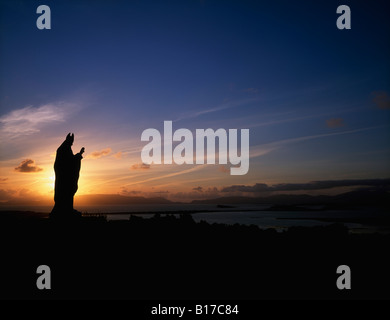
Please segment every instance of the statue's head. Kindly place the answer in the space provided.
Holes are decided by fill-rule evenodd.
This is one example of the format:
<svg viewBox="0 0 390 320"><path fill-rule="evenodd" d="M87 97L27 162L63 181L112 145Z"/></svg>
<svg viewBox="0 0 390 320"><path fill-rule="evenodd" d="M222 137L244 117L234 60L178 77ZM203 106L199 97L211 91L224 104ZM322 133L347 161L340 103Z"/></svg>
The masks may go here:
<svg viewBox="0 0 390 320"><path fill-rule="evenodd" d="M71 145L73 145L74 139L74 134L68 133L68 135L66 137L66 142L67 142Z"/></svg>

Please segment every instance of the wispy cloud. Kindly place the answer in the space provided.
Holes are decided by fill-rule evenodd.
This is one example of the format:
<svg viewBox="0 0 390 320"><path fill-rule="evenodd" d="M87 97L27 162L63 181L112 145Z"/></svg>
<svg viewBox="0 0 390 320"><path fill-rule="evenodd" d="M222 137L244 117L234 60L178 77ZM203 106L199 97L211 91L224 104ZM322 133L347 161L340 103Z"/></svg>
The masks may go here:
<svg viewBox="0 0 390 320"><path fill-rule="evenodd" d="M16 192L16 191L11 189L7 190L3 189L0 189L0 202L12 200L14 196Z"/></svg>
<svg viewBox="0 0 390 320"><path fill-rule="evenodd" d="M375 129L384 126L377 126L373 127L368 127L364 128L345 131L339 132L330 133L314 135L305 136L294 138L282 140L269 144L271 145L279 146L281 145L298 142L310 140L315 139L332 136L342 135L355 133Z"/></svg>
<svg viewBox="0 0 390 320"><path fill-rule="evenodd" d="M133 196L141 194L142 192L138 190L129 190L125 187L121 187L120 195L121 194L127 196Z"/></svg>
<svg viewBox="0 0 390 320"><path fill-rule="evenodd" d="M111 148L107 148L99 151L95 151L88 155L86 158L95 159L97 159L107 155L111 153Z"/></svg>
<svg viewBox="0 0 390 320"><path fill-rule="evenodd" d="M206 165L198 165L189 169L164 175L154 177L150 178L141 181L137 181L126 185L128 186L136 184L142 184L148 182L171 177L180 175L185 174L196 171L201 170Z"/></svg>
<svg viewBox="0 0 390 320"><path fill-rule="evenodd" d="M38 107L29 106L19 109L14 110L0 117L1 132L8 137L13 138L24 135L28 135L39 132L43 126L50 124L64 122L67 118L72 110L74 110L74 104L62 102L57 102L43 105Z"/></svg>
<svg viewBox="0 0 390 320"><path fill-rule="evenodd" d="M139 164L133 164L131 167L132 170L145 170L150 169L151 165L150 167L150 164L141 163Z"/></svg>
<svg viewBox="0 0 390 320"><path fill-rule="evenodd" d="M373 92L373 101L379 109L386 110L386 109L390 109L390 98L387 92L381 91L377 91L379 92Z"/></svg>
<svg viewBox="0 0 390 320"><path fill-rule="evenodd" d="M279 146L273 146L270 144L268 145L259 145L255 146L250 149L250 158L254 158L262 156L267 154L279 148L277 147Z"/></svg>
<svg viewBox="0 0 390 320"><path fill-rule="evenodd" d="M30 159L26 159L21 162L19 166L14 169L15 171L20 172L26 173L39 172L44 170L36 165L34 160Z"/></svg>
<svg viewBox="0 0 390 320"><path fill-rule="evenodd" d="M332 128L337 128L341 127L345 125L344 120L341 118L333 118L326 120L326 123L327 127Z"/></svg>
<svg viewBox="0 0 390 320"><path fill-rule="evenodd" d="M230 173L230 168L228 166L224 165L219 165L218 167L218 171L224 173Z"/></svg>
<svg viewBox="0 0 390 320"><path fill-rule="evenodd" d="M250 158L258 157L269 153L283 146L288 144L311 140L316 139L334 136L349 134L371 130L379 128L384 126L377 126L373 127L370 127L358 129L339 132L330 133L314 135L304 136L300 137L281 140L272 142L267 144L259 145L252 147L250 151Z"/></svg>
<svg viewBox="0 0 390 320"><path fill-rule="evenodd" d="M186 114L183 115L175 120L173 121L175 122L187 119L191 119L194 118L207 114L225 110L228 109L246 105L246 104L257 101L260 99L258 98L252 98L250 99L239 100L233 101L229 101L222 104L216 107L202 110Z"/></svg>
<svg viewBox="0 0 390 320"><path fill-rule="evenodd" d="M114 154L113 157L115 157L117 159L121 159L122 157L122 152L118 152Z"/></svg>
<svg viewBox="0 0 390 320"><path fill-rule="evenodd" d="M245 89L244 88L243 92L252 93L258 93L259 91L259 89L255 88L251 88L253 87Z"/></svg>
<svg viewBox="0 0 390 320"><path fill-rule="evenodd" d="M210 199L222 196L225 194L221 194L219 189L216 187L209 187L207 188L203 188L202 187L201 192L196 188L193 189L189 192L179 192L171 193L166 197L171 200L178 201L182 202L182 201L198 199Z"/></svg>
<svg viewBox="0 0 390 320"><path fill-rule="evenodd" d="M330 112L305 115L291 118L280 119L276 120L272 120L260 122L252 123L248 125L246 125L246 128L260 127L280 124L294 122L311 119L324 117L327 116L332 116L332 115L345 113L354 112L364 109L366 107L351 107L353 108L348 108ZM283 116L289 114L293 113L290 110L289 112L281 113L279 115ZM278 114L272 114L274 115L268 115L271 116L278 116ZM249 119L247 116L245 119ZM335 118L338 119L340 118Z"/></svg>

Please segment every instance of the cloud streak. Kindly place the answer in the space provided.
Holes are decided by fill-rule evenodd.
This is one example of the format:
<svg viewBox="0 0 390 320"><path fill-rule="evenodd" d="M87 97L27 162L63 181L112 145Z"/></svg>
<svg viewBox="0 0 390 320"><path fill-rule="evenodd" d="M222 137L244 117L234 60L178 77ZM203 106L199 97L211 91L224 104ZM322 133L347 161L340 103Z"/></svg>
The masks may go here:
<svg viewBox="0 0 390 320"><path fill-rule="evenodd" d="M64 122L68 116L70 111L74 105L69 103L60 102L47 104L37 107L29 106L19 109L14 110L0 117L1 132L8 137L13 138L25 135L30 135L39 132L43 126L50 124Z"/></svg>
<svg viewBox="0 0 390 320"><path fill-rule="evenodd" d="M189 169L164 175L160 176L158 176L146 179L141 181L138 181L125 185L128 186L136 184L142 184L148 182L166 178L168 178L180 175L185 174L203 169L205 165L198 165L194 167Z"/></svg>
<svg viewBox="0 0 390 320"><path fill-rule="evenodd" d="M250 158L258 157L269 153L285 145L321 138L340 135L356 133L379 128L384 126L377 126L371 127L364 128L345 131L339 132L329 133L314 135L304 136L300 137L281 140L273 142L267 144L259 145L252 147L250 153Z"/></svg>
<svg viewBox="0 0 390 320"><path fill-rule="evenodd" d="M263 122L253 123L246 125L246 128L252 128L268 126L276 125L286 123L297 122L299 121L311 119L318 118L326 116L330 116L336 114L346 113L351 112L355 112L363 108L359 107L353 107L351 108L343 109L332 112L331 112L312 114L296 117L276 120L272 120ZM267 115L272 117L274 116L290 114L292 113L290 110L289 112L279 113L280 114ZM245 119L249 119L247 116Z"/></svg>
<svg viewBox="0 0 390 320"><path fill-rule="evenodd" d="M195 112L183 115L172 122L174 122L181 121L182 120L195 118L203 115L220 111L245 105L246 104L260 100L257 98L252 98L250 99L249 99L234 101L227 102L221 105L216 107Z"/></svg>
<svg viewBox="0 0 390 320"><path fill-rule="evenodd" d="M244 89L243 92L252 93L259 93L259 89L250 87L251 88Z"/></svg>

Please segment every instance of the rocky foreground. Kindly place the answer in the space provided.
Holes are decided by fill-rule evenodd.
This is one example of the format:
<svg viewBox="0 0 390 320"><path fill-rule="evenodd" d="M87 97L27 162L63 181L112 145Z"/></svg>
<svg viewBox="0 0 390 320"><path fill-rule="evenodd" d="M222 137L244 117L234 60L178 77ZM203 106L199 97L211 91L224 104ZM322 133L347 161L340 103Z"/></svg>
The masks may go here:
<svg viewBox="0 0 390 320"><path fill-rule="evenodd" d="M44 218L24 219L3 215L0 231L2 254L1 274L4 275L1 287L1 298L87 298L171 299L225 299L316 298L389 298L390 262L387 256L390 236L377 234L350 234L342 224L335 224L325 227L293 227L286 231L279 233L272 229L262 230L254 226L195 223L190 214L183 214L179 218L168 216L145 219L133 216L129 221L107 221L102 217L81 218L70 221L54 221ZM49 265L52 276L52 290L38 290L36 286L38 275L36 271L39 265ZM348 265L352 272L352 290L339 290L335 284L340 275L335 272L339 265Z"/></svg>

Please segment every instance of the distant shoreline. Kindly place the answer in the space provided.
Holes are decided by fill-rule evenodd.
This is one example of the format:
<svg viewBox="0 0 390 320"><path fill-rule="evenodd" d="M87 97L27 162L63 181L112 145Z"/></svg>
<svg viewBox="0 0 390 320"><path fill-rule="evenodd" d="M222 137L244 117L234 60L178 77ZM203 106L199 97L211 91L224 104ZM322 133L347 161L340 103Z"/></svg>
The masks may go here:
<svg viewBox="0 0 390 320"><path fill-rule="evenodd" d="M100 206L80 206L76 208L86 216L89 215L115 215L144 214L191 214L202 213L225 212L307 212L341 211L346 211L359 210L372 207L373 206L360 206L340 204L317 205L303 204L288 205L282 204L263 204L258 207L252 207L257 205L255 204L241 204L244 206L253 206L250 208L240 207L240 205L209 204L207 208L185 210L187 209L171 210L169 209L164 211L152 209L152 211L126 211L104 212L106 205L102 205L102 212L88 212L87 208L90 207L94 208ZM14 206L6 206L4 209L0 204L0 214L6 212L22 213L23 212L35 213L41 215L45 214L48 215L50 211L44 212L40 211L17 209L21 206L15 206L15 209L11 208ZM130 206L140 208L146 205L144 203L139 205L128 205ZM25 206L28 207L44 207L51 208L51 206ZM174 204L161 204L157 205L162 207L166 205L170 206ZM118 206L123 206L121 205L107 205L107 206L112 208ZM381 210L385 208L380 206L376 207L374 205L374 208ZM182 204L178 204L176 205L186 206ZM191 206L195 204L187 204Z"/></svg>
<svg viewBox="0 0 390 320"><path fill-rule="evenodd" d="M296 212L304 214L307 211L316 211L320 212L327 211L322 209L296 210L300 208L293 206L272 206L265 209L254 209L224 208L216 208L213 210L184 210L176 211L174 210L160 211L114 212L110 213L83 213L82 216L85 221L91 221L95 218L101 218L108 222L115 220L117 223L121 221L128 221L131 216L149 216L160 217L200 214L205 214L222 213L235 213L239 214L245 212L256 212L261 213L282 211L281 212L291 211L291 216L287 217L274 217L275 220L306 221L313 221L324 222L332 224L358 224L369 227L376 227L386 233L390 233L390 215L359 217L328 217L311 215L307 215L299 217L293 216ZM49 213L45 212L14 210L0 211L0 221L7 221L19 220L17 221L32 220L49 219ZM106 219L110 216L129 216L125 219ZM206 220L208 223L227 224L222 221L213 221L211 222ZM245 223L236 222L231 224L245 225ZM299 227L310 228L313 226L303 225ZM281 228L276 226L270 228L279 229ZM254 223L256 227L262 228ZM289 227L284 228L288 229Z"/></svg>

